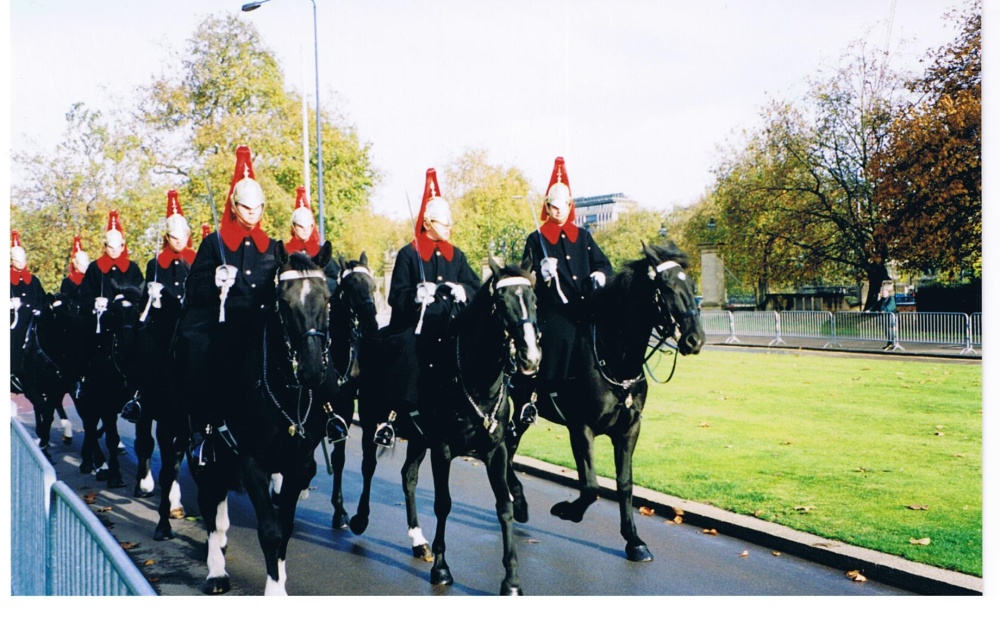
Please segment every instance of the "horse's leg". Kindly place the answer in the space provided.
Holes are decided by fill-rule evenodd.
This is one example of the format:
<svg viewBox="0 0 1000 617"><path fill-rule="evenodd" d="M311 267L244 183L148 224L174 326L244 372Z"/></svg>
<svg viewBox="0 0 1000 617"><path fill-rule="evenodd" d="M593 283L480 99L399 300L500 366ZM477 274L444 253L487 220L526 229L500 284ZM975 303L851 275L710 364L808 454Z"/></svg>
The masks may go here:
<svg viewBox="0 0 1000 617"><path fill-rule="evenodd" d="M97 443L98 437L98 420L91 410L78 406L77 408L80 415L84 430L84 436L81 448L81 456L80 473L85 474L89 474L94 472L99 462L104 463L97 457L98 449Z"/></svg>
<svg viewBox="0 0 1000 617"><path fill-rule="evenodd" d="M180 502L180 486L178 480L179 472L187 446L186 438L178 434L172 422L158 421L156 427L156 439L160 449L161 465L158 479L161 490L158 512L159 517L153 538L158 541L172 539L176 537L171 528L170 518L180 518L184 516L183 508Z"/></svg>
<svg viewBox="0 0 1000 617"><path fill-rule="evenodd" d="M508 483L509 458L505 445L501 442L498 447L488 454L485 461L489 480L496 502L496 510L501 529L503 542L503 563L505 570L505 577L500 588L500 595L523 595L517 571L517 558L514 542L513 515L514 508L511 498L511 493Z"/></svg>
<svg viewBox="0 0 1000 617"><path fill-rule="evenodd" d="M126 486L121 473L119 459L119 450L120 438L117 425L118 413L120 406L112 406L103 421L105 428L105 444L108 452L107 465L107 482L108 488L121 488ZM97 479L101 479L99 475Z"/></svg>
<svg viewBox="0 0 1000 617"><path fill-rule="evenodd" d="M356 514L350 518L350 530L357 535L363 534L369 524L370 508L370 500L372 480L376 470L377 464L378 446L373 439L374 425L363 430L362 443L362 462L361 466L362 478L362 488L358 503Z"/></svg>
<svg viewBox="0 0 1000 617"><path fill-rule="evenodd" d="M227 533L230 523L228 513L228 490L224 479L213 471L202 471L198 483L198 503L207 530L206 557L208 572L206 580L202 587L202 592L211 595L225 594L230 590L230 580L225 568L225 550L227 542Z"/></svg>
<svg viewBox="0 0 1000 617"><path fill-rule="evenodd" d="M633 516L632 500L633 496L633 476L632 461L640 430L640 423L637 418L632 426L622 435L612 438L615 459L617 491L619 500L620 516L620 529L622 537L626 540L626 553L628 561L641 562L648 562L653 560L653 556L645 542L638 535Z"/></svg>
<svg viewBox="0 0 1000 617"><path fill-rule="evenodd" d="M52 405L45 395L33 388L25 388L25 395L32 404L35 420L35 430L39 448L47 455L51 430L54 418L54 410Z"/></svg>
<svg viewBox="0 0 1000 617"><path fill-rule="evenodd" d="M449 485L451 460L447 445L443 444L436 444L431 451L431 460L434 489L434 509L437 522L432 548L434 561L431 570L431 585L452 585L454 581L445 557L446 544L445 539L446 522L452 507Z"/></svg>
<svg viewBox="0 0 1000 617"><path fill-rule="evenodd" d="M53 402L56 412L60 419L60 425L63 431L61 439L64 444L71 444L73 436L72 428L72 424L62 404L62 397L63 391L53 395Z"/></svg>
<svg viewBox="0 0 1000 617"><path fill-rule="evenodd" d="M136 485L134 491L134 497L147 497L153 493L154 484L151 466L151 460L155 446L153 434L153 410L147 407L146 412L141 414L135 425L135 449L137 460ZM161 484L161 491L165 486Z"/></svg>
<svg viewBox="0 0 1000 617"><path fill-rule="evenodd" d="M506 450L508 462L507 467L507 482L513 502L513 516L515 521L519 523L525 523L529 521L528 505L524 493L523 486L514 469L513 460L522 437L529 426L515 422L513 429L505 433ZM514 409L518 409L516 402Z"/></svg>
<svg viewBox="0 0 1000 617"><path fill-rule="evenodd" d="M596 501L598 494L598 485L593 462L594 434L590 427L582 424L569 427L571 446L577 467L580 484L580 496L572 502L559 502L552 506L550 513L564 520L575 522L581 522L587 508Z"/></svg>
<svg viewBox="0 0 1000 617"><path fill-rule="evenodd" d="M343 473L346 462L346 443L342 441L333 445L333 450L330 456L330 462L333 469L333 476L331 501L334 511L331 524L333 529L346 529L351 522L351 518L344 507L343 488ZM334 405L334 412L342 418L350 418L347 414L341 412L353 407L353 400L348 400L349 406L345 406L339 402ZM351 422L347 421L348 427Z"/></svg>
<svg viewBox="0 0 1000 617"><path fill-rule="evenodd" d="M265 595L287 595L285 587L284 564L280 557L283 535L282 525L278 511L283 503L298 499L298 493L301 487L296 485L296 477L287 478L281 473L281 487L272 495L269 485L273 477L249 455L242 458L242 476L247 495L253 506L257 519L258 538L264 558L267 576L264 589ZM275 503L279 504L279 508L275 508ZM291 507L294 513L294 503Z"/></svg>
<svg viewBox="0 0 1000 617"><path fill-rule="evenodd" d="M411 541L412 556L428 561L433 560L430 547L420 528L417 514L416 497L415 493L419 475L419 469L427 452L427 447L425 443L412 438L407 443L406 456L401 472L407 519L407 533Z"/></svg>

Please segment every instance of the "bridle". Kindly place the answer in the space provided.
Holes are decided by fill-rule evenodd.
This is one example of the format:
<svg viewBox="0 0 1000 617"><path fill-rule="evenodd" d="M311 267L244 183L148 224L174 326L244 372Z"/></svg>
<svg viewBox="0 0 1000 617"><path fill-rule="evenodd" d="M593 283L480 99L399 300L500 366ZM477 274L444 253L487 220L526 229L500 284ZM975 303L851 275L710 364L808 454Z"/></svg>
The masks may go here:
<svg viewBox="0 0 1000 617"><path fill-rule="evenodd" d="M465 397L489 433L493 433L498 425L497 416L506 398L510 380L516 369L516 341L506 324L502 324L504 333L504 344L509 350L508 357L501 371L499 392L495 403L488 412L481 408L469 392L462 377L460 333L456 336L456 355L457 379ZM514 293L521 306L522 314L514 326L532 325L538 338L537 320L531 318L524 297L524 288L533 289L533 283L525 276L510 276L496 281L488 288L491 299L491 315L497 314L502 299L497 292L505 287L516 287Z"/></svg>
<svg viewBox="0 0 1000 617"><path fill-rule="evenodd" d="M288 329L281 312L279 298L280 294L276 293L275 308L286 349L287 359L291 368L291 379L294 384L288 387L296 390L296 418L294 419L286 412L271 389L268 377L268 321L264 325L263 339L262 386L275 407L289 423L289 436L306 437L304 428L312 409L313 393L311 388L305 388L299 383L297 354L288 334ZM289 270L275 274L276 288L278 283L303 279L321 279L325 285L326 275L320 270ZM328 365L329 333L327 328L320 330L314 327L301 334L303 339L320 336L322 342L322 362L325 371ZM307 390L308 399L303 415L302 394L303 389ZM327 323L329 323L329 303L327 303L326 310Z"/></svg>
<svg viewBox="0 0 1000 617"><path fill-rule="evenodd" d="M359 265L352 268L346 268L340 272L338 279L339 284L335 293L341 304L346 307L350 317L351 327L349 353L347 365L343 373L339 373L334 362L333 369L338 381L338 385L342 386L349 381L354 365L357 361L358 351L358 343L361 337L360 328L360 318L353 304L349 301L344 301L345 292L343 284L348 276L361 275L371 281L371 286L374 287L374 277L366 267ZM369 295L363 300L362 305L374 305L374 299Z"/></svg>

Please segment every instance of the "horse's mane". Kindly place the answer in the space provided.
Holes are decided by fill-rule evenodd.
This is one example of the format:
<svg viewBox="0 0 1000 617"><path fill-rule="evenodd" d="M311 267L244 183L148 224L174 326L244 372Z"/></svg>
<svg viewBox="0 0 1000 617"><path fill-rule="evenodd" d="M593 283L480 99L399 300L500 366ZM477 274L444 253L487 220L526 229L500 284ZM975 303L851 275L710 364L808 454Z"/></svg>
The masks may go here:
<svg viewBox="0 0 1000 617"><path fill-rule="evenodd" d="M498 272L494 273L484 281L471 300L469 307L458 316L457 325L461 325L473 315L478 315L480 312L488 310L488 304L493 300L489 290L494 281L503 278L517 276L521 276L526 278L530 278L530 273L515 265L508 265L501 268Z"/></svg>
<svg viewBox="0 0 1000 617"><path fill-rule="evenodd" d="M639 277L648 277L649 260L645 255L643 258L628 262L616 273L612 276L607 285L594 294L594 303L595 313L602 314L606 310L611 310L616 313L620 310L619 304L628 294ZM661 263L669 260L676 261L686 270L690 264L689 257L671 241L668 245L647 245L648 250L657 256L657 261Z"/></svg>
<svg viewBox="0 0 1000 617"><path fill-rule="evenodd" d="M293 270L300 271L307 271L320 269L305 252L296 252L288 255L288 267Z"/></svg>

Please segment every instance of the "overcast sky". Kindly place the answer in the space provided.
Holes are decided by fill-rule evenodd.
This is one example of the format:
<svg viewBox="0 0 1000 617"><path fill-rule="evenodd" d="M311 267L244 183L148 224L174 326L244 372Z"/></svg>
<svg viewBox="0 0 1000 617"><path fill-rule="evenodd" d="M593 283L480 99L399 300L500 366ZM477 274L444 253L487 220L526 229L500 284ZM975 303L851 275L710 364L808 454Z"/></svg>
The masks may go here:
<svg viewBox="0 0 1000 617"><path fill-rule="evenodd" d="M836 65L851 42L862 37L893 52L892 64L899 69L920 70L919 57L954 38L954 29L941 18L959 0L731 0L471 1L463 0L318 0L320 94L324 108L341 112L372 147L373 160L386 179L373 198L378 211L406 218L405 194L420 195L426 167L442 167L469 148L486 149L492 163L521 168L539 191L545 189L555 156L565 156L574 196L623 192L651 209L691 204L709 187L719 148L741 128L755 124L761 106L774 97L793 98L802 94L806 79ZM253 13L240 13L241 0L15 0L10 9L10 149L50 151L65 129L64 114L75 101L102 110L130 99L133 89L158 74L206 15L233 12L254 25L284 68L288 87L315 96L312 4L307 0L272 0Z"/></svg>

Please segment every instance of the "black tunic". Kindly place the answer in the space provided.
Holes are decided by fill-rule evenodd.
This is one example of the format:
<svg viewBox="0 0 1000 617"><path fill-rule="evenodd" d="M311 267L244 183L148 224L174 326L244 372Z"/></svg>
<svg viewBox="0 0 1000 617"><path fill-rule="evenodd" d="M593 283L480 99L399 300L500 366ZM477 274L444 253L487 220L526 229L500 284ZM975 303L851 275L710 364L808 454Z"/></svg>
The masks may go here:
<svg viewBox="0 0 1000 617"><path fill-rule="evenodd" d="M593 291L591 274L598 271L604 273L607 282L612 275L611 264L588 230L580 228L575 242L571 242L562 230L556 243L552 244L537 231L531 233L525 242L524 256L532 258L532 268L536 275L537 309L539 329L542 334L542 358L538 377L543 383L569 379L577 374L576 364L584 359L581 354L592 353L590 346L590 331L589 300ZM568 301L564 304L558 293L555 281L545 282L541 275L541 260L546 257L556 258L559 286ZM540 243L544 242L545 253Z"/></svg>
<svg viewBox="0 0 1000 617"><path fill-rule="evenodd" d="M80 296L92 309L94 300L99 297L107 298L109 302L114 300L116 296L123 295L130 301L134 303L138 302L143 284L143 277L139 267L134 261L128 261L127 269L123 271L116 265L112 264L106 273L101 271L98 260L94 260L88 267L80 286Z"/></svg>
<svg viewBox="0 0 1000 617"><path fill-rule="evenodd" d="M46 296L39 277L32 275L30 284L21 279L15 284L11 284L10 293L11 298L20 298L21 305L16 314L16 325L14 311L11 311L11 324L16 326L10 331L11 359L11 373L21 376L23 359L23 347L30 322L34 318L33 310L41 310L46 301Z"/></svg>
<svg viewBox="0 0 1000 617"><path fill-rule="evenodd" d="M389 326L380 333L384 360L392 363L388 370L398 377L390 385L393 389L391 397L416 406L421 395L419 386L434 387L436 358L447 352L448 332L452 320L464 306L457 306L446 282L459 284L463 287L469 303L482 283L470 266L464 253L456 247L450 262L436 248L429 260L423 261L412 244L407 244L398 251L391 279L388 302L392 310ZM421 305L416 302L416 286L425 281L439 285L434 302L426 307L420 335L416 335L415 328L420 318Z"/></svg>
<svg viewBox="0 0 1000 617"><path fill-rule="evenodd" d="M137 338L136 369L137 386L147 395L163 397L164 392L177 387L170 363L170 346L181 314L186 280L191 267L184 259L174 257L164 269L155 257L146 264L146 282L140 302L140 311L146 311L145 319L140 325ZM154 281L163 285L159 309L150 302L148 284Z"/></svg>

